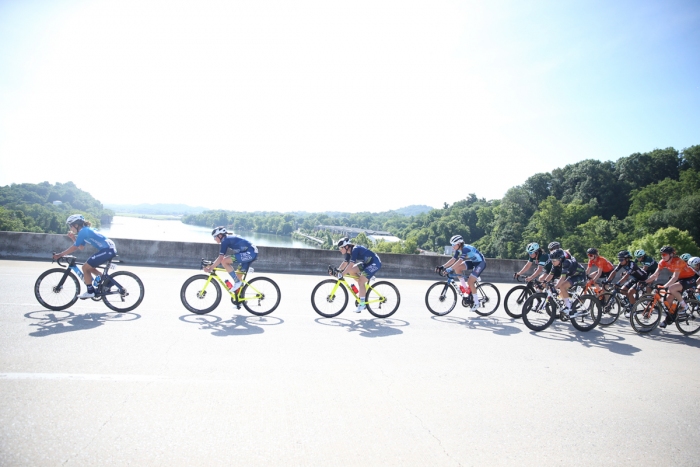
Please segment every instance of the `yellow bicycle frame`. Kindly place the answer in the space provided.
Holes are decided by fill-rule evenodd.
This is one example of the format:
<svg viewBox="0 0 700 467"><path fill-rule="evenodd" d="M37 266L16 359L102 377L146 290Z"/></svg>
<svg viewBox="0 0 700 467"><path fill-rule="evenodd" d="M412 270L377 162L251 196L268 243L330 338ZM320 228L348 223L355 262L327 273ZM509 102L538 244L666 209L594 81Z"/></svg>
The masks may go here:
<svg viewBox="0 0 700 467"><path fill-rule="evenodd" d="M336 278L336 284L333 288L331 292L331 298L335 297L337 290L341 283L344 285L347 290L351 293L355 300L359 302L360 298L358 294L355 293L351 286L344 277L355 279L359 278L359 276L351 275L347 275L340 279ZM367 295L370 290L374 290L374 292L378 297L377 299L369 300L365 299L365 304L384 303L386 302L386 297L385 297L375 289L373 289L369 282L366 285L366 289Z"/></svg>
<svg viewBox="0 0 700 467"><path fill-rule="evenodd" d="M217 267L211 272L200 293L204 292L207 287L213 279L217 280L225 291L228 292L232 299L239 302L254 300L262 298L263 294L246 280L247 276L247 272L241 280L243 284L236 292L230 290L223 279L221 279L215 272L220 271L227 272L226 269ZM240 296L240 293L244 288L248 290L254 290L255 295L244 297Z"/></svg>

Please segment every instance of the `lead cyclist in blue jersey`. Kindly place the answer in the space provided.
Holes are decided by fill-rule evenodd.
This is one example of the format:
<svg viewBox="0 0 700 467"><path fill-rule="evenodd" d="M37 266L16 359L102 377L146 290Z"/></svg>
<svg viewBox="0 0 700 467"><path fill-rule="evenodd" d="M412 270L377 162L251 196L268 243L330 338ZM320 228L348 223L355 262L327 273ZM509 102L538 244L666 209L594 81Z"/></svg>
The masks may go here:
<svg viewBox="0 0 700 467"><path fill-rule="evenodd" d="M476 281L485 268L486 264L485 258L479 250L471 245L465 244L462 235L454 235L450 240L454 253L452 258L443 265L436 268L436 272L444 270L448 273L454 273L458 275L462 287L467 288L467 284L462 273L469 269L473 269L468 278L468 286L472 292L476 290ZM479 294L474 293L472 310L480 308L480 301Z"/></svg>
<svg viewBox="0 0 700 467"><path fill-rule="evenodd" d="M83 264L82 268L84 276L84 281L87 287L87 291L79 296L80 300L95 297L96 292L93 286L93 274L99 276L100 272L96 267L106 262L116 256L116 248L114 242L103 235L93 230L90 222L85 220L83 216L79 214L74 214L67 218L66 223L69 227L68 235L75 243L63 252L53 255L53 259L56 260L79 249L82 250L86 243L96 248L98 251L94 254Z"/></svg>
<svg viewBox="0 0 700 467"><path fill-rule="evenodd" d="M247 240L243 238L229 233L225 227L220 226L213 229L212 235L216 242L221 245L219 257L210 265L204 268L205 272L209 273L213 270L221 263L234 281L231 291L236 291L242 286L242 282L238 276L238 273L243 274L248 271L250 264L257 258L258 252L257 247ZM232 256L239 264L238 270L234 271ZM230 255L227 255L229 249L231 250Z"/></svg>
<svg viewBox="0 0 700 467"><path fill-rule="evenodd" d="M340 253L344 255L344 260L338 268L340 277L347 275L357 276L356 280L359 288L358 293L360 300L359 304L355 312L359 313L365 309L366 285L369 281L378 271L381 267L381 262L378 256L373 252L367 248L351 243L349 237L345 237L340 239L337 243Z"/></svg>

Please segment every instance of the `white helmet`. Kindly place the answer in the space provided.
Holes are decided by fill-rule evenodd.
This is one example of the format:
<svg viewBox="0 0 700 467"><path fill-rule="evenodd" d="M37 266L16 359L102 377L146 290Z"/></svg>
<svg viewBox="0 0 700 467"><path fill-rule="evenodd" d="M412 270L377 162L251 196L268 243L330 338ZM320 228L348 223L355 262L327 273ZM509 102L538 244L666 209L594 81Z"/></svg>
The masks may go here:
<svg viewBox="0 0 700 467"><path fill-rule="evenodd" d="M217 236L222 234L226 235L228 233L227 229L223 226L218 226L213 229L211 234L213 238L214 237L218 237Z"/></svg>
<svg viewBox="0 0 700 467"><path fill-rule="evenodd" d="M75 223L80 221L83 222L85 221L84 216L80 214L73 214L67 218L66 223L69 227L70 226Z"/></svg>
<svg viewBox="0 0 700 467"><path fill-rule="evenodd" d="M688 265L696 269L700 266L700 257L691 257L688 261Z"/></svg>
<svg viewBox="0 0 700 467"><path fill-rule="evenodd" d="M464 242L463 237L460 235L454 235L450 240L451 245L453 246Z"/></svg>
<svg viewBox="0 0 700 467"><path fill-rule="evenodd" d="M341 248L351 244L350 238L348 237L344 237L339 240L338 240L336 244L338 248Z"/></svg>

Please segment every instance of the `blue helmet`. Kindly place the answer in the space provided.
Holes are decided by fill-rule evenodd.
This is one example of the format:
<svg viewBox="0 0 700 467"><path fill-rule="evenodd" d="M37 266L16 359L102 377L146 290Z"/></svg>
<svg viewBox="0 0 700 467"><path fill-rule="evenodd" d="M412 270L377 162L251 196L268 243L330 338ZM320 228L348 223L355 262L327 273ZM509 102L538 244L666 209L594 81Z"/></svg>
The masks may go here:
<svg viewBox="0 0 700 467"><path fill-rule="evenodd" d="M539 244L535 242L534 242L527 244L526 250L528 254L532 254L538 251L540 248Z"/></svg>

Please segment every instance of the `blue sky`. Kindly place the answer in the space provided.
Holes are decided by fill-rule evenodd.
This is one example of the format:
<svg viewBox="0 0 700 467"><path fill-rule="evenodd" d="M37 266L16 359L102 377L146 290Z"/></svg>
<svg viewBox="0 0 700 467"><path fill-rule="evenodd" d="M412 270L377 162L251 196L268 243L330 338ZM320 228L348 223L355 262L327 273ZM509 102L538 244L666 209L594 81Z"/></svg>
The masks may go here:
<svg viewBox="0 0 700 467"><path fill-rule="evenodd" d="M492 200L534 174L589 158L608 160L670 146L680 149L700 142L700 3L688 1L648 2L463 2L359 1L348 4L318 1L241 2L25 0L0 2L0 183L73 181L105 203L181 203L239 210L389 210L412 204L443 205L473 193Z"/></svg>

